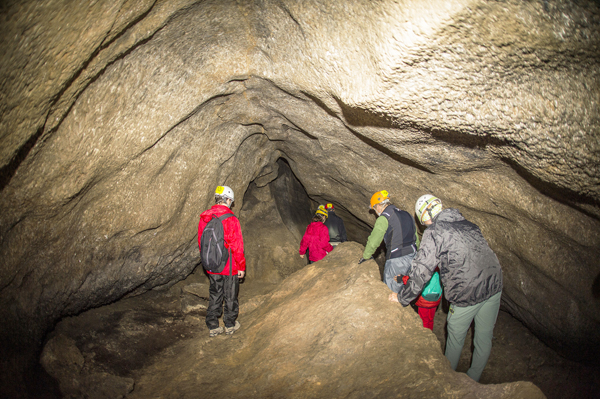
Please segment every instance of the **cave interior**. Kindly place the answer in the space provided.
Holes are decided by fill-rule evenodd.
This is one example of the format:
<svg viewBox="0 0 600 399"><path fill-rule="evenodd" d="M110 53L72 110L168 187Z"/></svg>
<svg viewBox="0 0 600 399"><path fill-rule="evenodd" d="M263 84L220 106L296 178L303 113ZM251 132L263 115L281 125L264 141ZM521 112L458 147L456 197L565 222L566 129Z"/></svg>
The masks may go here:
<svg viewBox="0 0 600 399"><path fill-rule="evenodd" d="M600 357L600 38L600 12L597 1L366 1L208 0L85 2L70 4L31 0L0 5L0 82L0 321L0 394L12 397L27 396L27 380L41 378L64 396L132 397L172 395L189 398L205 382L206 393L239 395L234 382L258 396L275 397L282 393L312 397L398 396L402 387L416 395L435 364L441 375L429 393L432 398L444 391L442 380L458 392L497 397L553 396L578 377L568 393L598 394L597 368ZM536 369L537 375L502 373L488 385L475 385L450 369L436 343L443 343L443 319L437 316L435 335L424 336L412 309L391 308L381 278L385 249L363 268L356 264L375 221L368 199L382 188L390 192L393 204L413 214L416 199L429 192L478 225L502 264L504 286L502 298L503 326L518 322L527 337L567 362L543 373L550 360L530 355L523 370ZM241 290L245 330L236 338L210 346L201 319L206 280L199 263L197 231L199 213L212 205L216 186L229 185L237 195L234 207L244 234L247 274ZM147 341L161 356L131 372L111 355L114 369L107 370L75 336L91 317L129 326L124 335L168 327L189 338L166 347L157 341ZM298 255L299 240L318 205L331 202L345 223L350 241L310 268ZM193 353L196 361L207 360L241 373L240 380L208 383L200 377L179 370L186 382L177 389L173 353ZM386 353L384 346L406 352L418 380L391 384L393 377L370 365ZM166 301L159 319L127 313L122 307L143 300ZM253 357L264 362L242 373L236 363ZM160 385L151 379L172 365L174 371ZM290 350L278 357L279 343L285 341L305 358ZM406 342L393 342L389 336L400 327ZM241 348L218 362L219 356L237 343ZM342 337L364 340L351 346L338 341ZM308 309L296 307L294 298L303 297ZM363 325L367 322L383 327L375 333ZM291 389L281 385L295 375ZM267 328L262 320L270 320L278 328ZM194 369L192 359L180 363ZM364 345L372 354L358 352Z"/></svg>

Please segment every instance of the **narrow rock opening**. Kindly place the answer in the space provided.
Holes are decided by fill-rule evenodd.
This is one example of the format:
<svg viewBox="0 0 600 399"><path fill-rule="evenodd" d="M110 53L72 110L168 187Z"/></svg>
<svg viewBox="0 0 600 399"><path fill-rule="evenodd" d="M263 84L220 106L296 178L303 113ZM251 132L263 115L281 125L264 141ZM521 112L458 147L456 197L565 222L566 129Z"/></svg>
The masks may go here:
<svg viewBox="0 0 600 399"><path fill-rule="evenodd" d="M309 195L303 184L297 177L286 159L281 157L275 161L272 173L259 177L250 183L244 194L243 206L239 214L242 225L249 233L246 238L247 264L252 276L258 280L275 281L277 275L284 278L305 264L307 260L300 260L297 256L299 243L317 207L330 202L335 206L336 214L344 220L349 240L364 244L371 231L371 226L344 207L342 198L337 198L333 193L329 195ZM380 249L375 256L379 264L383 265L381 254L385 251ZM264 270L270 266L277 270ZM274 230L277 234L269 234Z"/></svg>
<svg viewBox="0 0 600 399"><path fill-rule="evenodd" d="M275 203L276 209L280 216L284 225L288 228L294 237L299 240L304 232L304 226L309 222L316 207L313 201L309 197L304 187L293 172L288 162L285 158L279 158L276 162L278 169L278 175L276 179L269 183L269 187L271 195Z"/></svg>

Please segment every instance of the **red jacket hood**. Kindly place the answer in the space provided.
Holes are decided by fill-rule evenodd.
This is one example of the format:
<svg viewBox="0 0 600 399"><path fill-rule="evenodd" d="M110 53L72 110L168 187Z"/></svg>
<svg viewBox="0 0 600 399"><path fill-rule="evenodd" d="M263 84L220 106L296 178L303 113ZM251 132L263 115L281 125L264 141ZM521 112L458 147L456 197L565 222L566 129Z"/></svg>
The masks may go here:
<svg viewBox="0 0 600 399"><path fill-rule="evenodd" d="M233 214L233 211L225 205L215 204L210 208L202 213L199 217L206 223L207 223L212 219L212 215L219 217L226 213Z"/></svg>

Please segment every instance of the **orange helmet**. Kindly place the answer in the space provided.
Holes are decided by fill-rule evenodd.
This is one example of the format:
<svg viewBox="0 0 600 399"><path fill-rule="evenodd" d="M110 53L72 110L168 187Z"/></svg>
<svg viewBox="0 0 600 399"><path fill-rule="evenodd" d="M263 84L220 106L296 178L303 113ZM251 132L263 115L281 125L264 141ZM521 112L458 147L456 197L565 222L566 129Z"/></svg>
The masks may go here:
<svg viewBox="0 0 600 399"><path fill-rule="evenodd" d="M386 200L387 199L389 199L389 195L387 191L385 190L384 190L376 192L371 198L370 203L370 209L373 209L374 206Z"/></svg>

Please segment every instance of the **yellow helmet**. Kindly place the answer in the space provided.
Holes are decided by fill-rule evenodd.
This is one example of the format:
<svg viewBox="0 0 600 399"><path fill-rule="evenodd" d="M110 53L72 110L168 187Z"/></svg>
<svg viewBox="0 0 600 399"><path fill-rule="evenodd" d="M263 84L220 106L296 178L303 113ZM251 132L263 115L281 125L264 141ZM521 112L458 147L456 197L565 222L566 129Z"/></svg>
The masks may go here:
<svg viewBox="0 0 600 399"><path fill-rule="evenodd" d="M325 216L326 218L328 217L328 213L322 205L320 205L316 212L316 214L321 214Z"/></svg>
<svg viewBox="0 0 600 399"><path fill-rule="evenodd" d="M374 206L386 200L387 199L389 199L389 195L387 191L385 190L384 190L376 192L371 198L370 203L370 209L373 209Z"/></svg>

